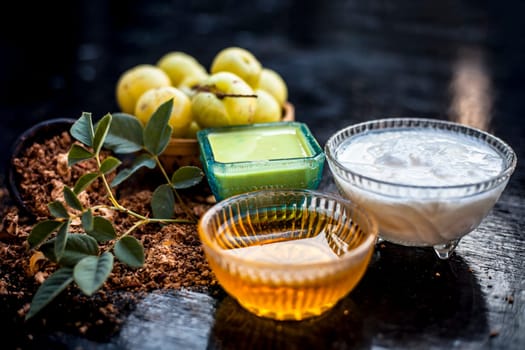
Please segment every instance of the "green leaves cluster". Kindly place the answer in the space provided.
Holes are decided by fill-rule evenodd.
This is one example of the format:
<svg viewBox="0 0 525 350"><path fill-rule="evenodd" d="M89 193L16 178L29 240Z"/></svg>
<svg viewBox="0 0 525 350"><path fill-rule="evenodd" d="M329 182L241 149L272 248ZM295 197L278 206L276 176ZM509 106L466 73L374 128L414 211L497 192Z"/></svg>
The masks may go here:
<svg viewBox="0 0 525 350"><path fill-rule="evenodd" d="M25 319L29 319L39 312L67 287L74 282L84 294L90 296L102 287L112 271L115 258L133 268L141 267L144 262L144 248L138 239L129 234L138 227L149 223L196 222L176 190L197 185L203 178L202 170L197 167L188 166L180 167L169 177L159 159L159 155L167 148L171 135L171 128L168 123L174 100L169 100L160 106L151 118L147 125L143 126L134 116L121 113L107 114L94 125L90 113L84 113L73 125L70 130L71 135L83 145L74 144L68 154L68 166L84 161L94 159L97 165L97 171L83 174L76 182L72 188L65 186L63 192L65 203L57 201L47 204L52 218L41 221L34 225L28 237L28 242L31 249L38 249L50 260L58 265L57 270L44 281L35 294ZM152 214L151 218L132 211L122 206L112 192L112 187L119 185L143 167L152 169L158 167L167 181L154 190L151 202ZM102 180L111 205L103 204L88 208L84 207L77 196L98 179ZM109 220L96 214L100 207L122 212L137 219L132 227L125 232L118 232ZM115 156L101 157L102 148L110 150L115 154L136 154L131 167L120 169L122 162ZM189 218L183 219L173 218L176 199L186 212ZM79 233L70 233L70 225L75 218L80 220L83 232ZM107 175L114 171L118 171L110 184Z"/></svg>

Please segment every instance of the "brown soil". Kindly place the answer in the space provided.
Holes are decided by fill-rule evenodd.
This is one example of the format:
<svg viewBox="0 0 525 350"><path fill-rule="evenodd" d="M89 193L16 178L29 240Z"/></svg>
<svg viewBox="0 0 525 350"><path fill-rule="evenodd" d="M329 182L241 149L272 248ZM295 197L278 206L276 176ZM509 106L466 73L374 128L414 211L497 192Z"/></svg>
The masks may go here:
<svg viewBox="0 0 525 350"><path fill-rule="evenodd" d="M72 186L80 176L94 167L94 163L84 162L67 168L67 154L73 141L66 132L40 144L35 144L27 149L25 153L13 161L21 177L19 188L23 201L34 215L26 215L13 201L5 187L0 187L0 214L3 219L0 224L0 292L1 313L10 316L2 321L10 324L13 329L47 327L52 323L60 324L70 332L99 337L102 326L106 335L118 330L119 324L144 293L160 290L176 290L181 288L208 292L219 289L206 260L196 230L196 224L148 224L133 231L133 235L143 243L145 250L145 265L137 269L130 268L116 261L111 275L101 290L91 297L84 296L75 285L71 286L29 322L23 321L32 297L41 283L56 269L55 265L46 259L38 251L29 249L26 239L34 224L50 215L46 205L53 200L63 200L62 189L64 185ZM149 204L156 180L155 174L145 172L137 174L122 184L117 190L119 202L124 206L146 216L151 215ZM215 202L205 182L180 194L197 219ZM106 202L105 191L101 183L95 181L80 199L86 207ZM133 223L131 218L123 214L108 211L103 214L113 222L117 232L124 232ZM184 211L177 205L175 217L185 218ZM81 229L73 224L72 231ZM25 338L32 338L31 334L24 334Z"/></svg>

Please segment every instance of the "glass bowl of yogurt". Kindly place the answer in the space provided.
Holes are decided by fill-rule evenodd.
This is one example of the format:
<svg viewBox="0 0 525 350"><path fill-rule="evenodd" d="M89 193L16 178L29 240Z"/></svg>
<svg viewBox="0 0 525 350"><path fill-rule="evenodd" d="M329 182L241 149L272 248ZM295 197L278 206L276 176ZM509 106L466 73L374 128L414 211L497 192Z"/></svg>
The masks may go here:
<svg viewBox="0 0 525 350"><path fill-rule="evenodd" d="M325 155L336 185L341 194L371 213L377 220L379 227L379 239L407 246L432 246L440 259L447 259L451 255L462 237L477 228L490 211L504 190L516 166L517 158L512 148L502 140L484 131L457 123L443 120L419 118L387 118L360 123L341 129L330 137L325 145Z"/></svg>

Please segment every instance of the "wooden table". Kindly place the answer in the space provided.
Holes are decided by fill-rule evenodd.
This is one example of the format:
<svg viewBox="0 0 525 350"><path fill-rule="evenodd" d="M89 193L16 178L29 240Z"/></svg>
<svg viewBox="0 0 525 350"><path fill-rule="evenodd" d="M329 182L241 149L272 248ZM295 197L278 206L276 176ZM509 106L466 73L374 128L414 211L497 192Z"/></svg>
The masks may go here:
<svg viewBox="0 0 525 350"><path fill-rule="evenodd" d="M85 50L79 59L66 62L57 74L65 79L66 88L54 90L47 85L29 101L3 101L1 110L5 116L2 135L6 145L29 124L41 119L61 116L74 117L87 109L99 117L115 108L113 93L116 78L125 68L138 63L152 62L169 50L188 51L208 64L215 53L226 45L235 44L250 49L268 66L282 73L288 83L290 100L294 104L296 119L307 123L321 145L340 128L354 123L381 117L426 117L453 120L485 129L508 142L518 155L518 165L503 195L479 227L461 240L450 260L439 260L431 249L403 247L387 243L378 244L370 266L357 288L330 311L320 317L300 322L279 322L258 318L246 312L230 297L221 292L217 296L185 291L151 294L138 305L115 336L103 341L91 340L57 330L38 339L43 348L157 349L176 348L199 349L308 349L525 349L525 168L521 159L525 156L525 90L523 86L525 54L520 16L524 6L512 3L492 5L463 1L426 4L404 1L374 2L301 2L277 5L269 1L264 12L247 5L199 6L166 5L161 1L139 2L116 14L101 1L88 11L86 5L76 24L75 49ZM330 192L337 191L326 166L320 190ZM88 28L101 17L102 27L92 31Z"/></svg>

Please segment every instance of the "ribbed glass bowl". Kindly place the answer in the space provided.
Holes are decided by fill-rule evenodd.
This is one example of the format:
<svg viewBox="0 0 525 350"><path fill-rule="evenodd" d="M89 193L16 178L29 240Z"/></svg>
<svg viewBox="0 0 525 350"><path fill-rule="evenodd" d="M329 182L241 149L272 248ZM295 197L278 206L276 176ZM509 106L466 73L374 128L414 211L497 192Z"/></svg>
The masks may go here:
<svg viewBox="0 0 525 350"><path fill-rule="evenodd" d="M330 137L325 146L325 152L328 164L340 193L373 214L378 222L380 239L407 246L432 246L439 258L448 259L462 237L477 228L490 211L505 188L516 166L517 158L512 148L500 139L484 131L457 123L442 120L419 118L387 118L360 123L341 129ZM464 135L467 139L478 141L489 146L501 156L503 163L503 169L498 175L480 182L472 182L465 178L465 184L455 185L420 186L379 180L355 171L338 159L338 153L343 145L352 138L361 135L389 130L408 130L424 129L433 129L448 133Z"/></svg>
<svg viewBox="0 0 525 350"><path fill-rule="evenodd" d="M233 196L219 202L204 214L198 225L199 234L208 261L221 286L246 309L259 316L280 320L299 320L319 315L332 307L355 287L364 274L372 255L377 237L377 226L375 220L366 212L338 195L323 194L310 190L261 190Z"/></svg>

